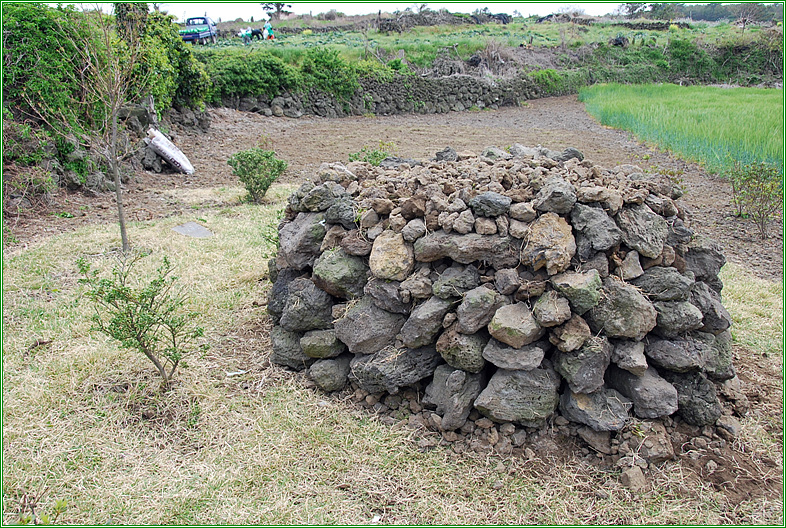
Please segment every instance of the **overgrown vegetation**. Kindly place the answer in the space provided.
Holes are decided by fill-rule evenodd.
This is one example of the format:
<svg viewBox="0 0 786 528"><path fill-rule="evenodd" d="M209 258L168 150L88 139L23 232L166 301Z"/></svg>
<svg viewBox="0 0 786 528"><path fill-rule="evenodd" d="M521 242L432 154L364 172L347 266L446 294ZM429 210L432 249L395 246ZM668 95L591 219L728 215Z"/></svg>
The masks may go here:
<svg viewBox="0 0 786 528"><path fill-rule="evenodd" d="M746 216L754 221L763 240L768 238L770 221L783 209L783 179L782 172L772 165L762 162L755 162L747 164L736 162L725 174L732 188L732 200L739 216Z"/></svg>
<svg viewBox="0 0 786 528"><path fill-rule="evenodd" d="M77 263L81 278L79 282L88 288L84 295L94 303L95 312L92 318L96 330L119 342L121 348L134 349L143 354L156 368L163 382L163 387L167 389L184 356L197 348L197 340L205 334L203 328L194 325L193 320L199 313L182 311L186 298L184 291L175 289L176 276L172 275L173 268L167 256L163 257L162 263L149 283L134 273L138 262L148 255L141 253L125 253L118 257L111 278L99 277L99 270L91 270L91 265L86 259L80 258Z"/></svg>
<svg viewBox="0 0 786 528"><path fill-rule="evenodd" d="M722 172L730 169L734 159L743 163L762 162L773 165L782 171L783 163L783 107L782 90L745 88L683 87L672 85L631 85L610 84L593 86L581 90L579 97L589 113L603 124L632 132L642 139L657 144L660 148L672 151L684 157L704 164L713 171Z"/></svg>
<svg viewBox="0 0 786 528"><path fill-rule="evenodd" d="M348 159L350 162L357 161L367 162L374 166L379 166L384 159L394 154L396 147L394 142L384 142L380 140L378 146L374 147L365 145L357 152L349 154Z"/></svg>
<svg viewBox="0 0 786 528"><path fill-rule="evenodd" d="M238 152L232 155L226 162L233 168L233 174L244 184L249 196L250 201L259 204L269 188L286 169L288 165L286 161L277 159L274 151L266 150L260 147Z"/></svg>

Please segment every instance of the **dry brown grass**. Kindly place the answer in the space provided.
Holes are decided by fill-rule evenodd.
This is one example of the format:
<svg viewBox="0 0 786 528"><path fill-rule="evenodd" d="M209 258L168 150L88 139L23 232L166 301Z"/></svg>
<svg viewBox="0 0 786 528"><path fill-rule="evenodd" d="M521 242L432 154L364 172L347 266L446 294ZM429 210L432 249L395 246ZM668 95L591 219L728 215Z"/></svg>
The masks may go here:
<svg viewBox="0 0 786 528"><path fill-rule="evenodd" d="M4 256L3 409L3 522L14 521L25 498L46 490L38 502L38 512L51 512L56 499L66 499L70 506L59 522L74 524L124 523L147 524L652 524L781 523L782 499L769 493L734 502L678 462L650 469L648 489L634 494L620 485L616 471L602 470L572 456L555 457L544 451L535 459L489 455L457 455L443 446L425 452L417 448L417 433L402 426L388 426L353 405L349 394L326 395L316 391L304 377L269 364L268 323L264 311L267 287L266 262L272 247L259 236L261 227L275 218L286 190L274 192L271 206L198 211L215 237L196 241L173 233L171 227L193 218L173 218L131 226L131 242L171 257L191 294L191 306L202 313L199 323L206 328L212 347L206 354L189 358L169 391L161 394L158 380L145 359L89 331L89 305L80 300L74 262L79 255L91 255L95 265L112 266L107 254L118 244L115 226L92 227L56 237L34 248ZM752 414L737 449L756 453L760 462L783 454L768 414ZM762 469L782 476L782 466Z"/></svg>

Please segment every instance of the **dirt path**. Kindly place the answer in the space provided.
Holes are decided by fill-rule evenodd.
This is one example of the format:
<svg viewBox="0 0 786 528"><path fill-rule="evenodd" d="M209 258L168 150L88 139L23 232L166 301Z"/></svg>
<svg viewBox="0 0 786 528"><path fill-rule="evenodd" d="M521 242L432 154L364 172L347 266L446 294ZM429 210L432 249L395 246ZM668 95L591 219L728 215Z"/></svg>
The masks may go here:
<svg viewBox="0 0 786 528"><path fill-rule="evenodd" d="M673 171L682 181L687 191L683 200L689 207L694 229L715 239L722 245L728 260L751 270L767 280L782 281L782 222L772 226L773 236L765 242L761 241L752 222L734 218L729 188L724 181L707 175L698 165L685 162L636 142L627 133L603 127L588 116L574 95L530 101L527 107L436 115L409 115L328 119L307 116L297 120L270 117L224 109L212 109L213 124L207 133L186 132L174 139L198 171L192 176L140 172L128 186L125 197L130 220L144 220L178 214L192 207L195 191L237 184L225 160L235 152L252 147L267 137L279 157L289 162L289 168L283 177L286 182L299 182L309 178L322 162L347 161L348 155L367 145L375 147L382 141L395 143L399 156L426 160L445 147L478 152L488 146L506 147L515 142L530 146L541 145L557 150L575 146L593 161L607 167L627 163ZM58 232L73 229L86 223L114 221L113 194L94 197L60 191L49 205L6 220L21 246ZM201 207L226 206L206 199ZM188 201L179 196L186 189L191 196ZM60 213L74 214L74 218L59 218Z"/></svg>

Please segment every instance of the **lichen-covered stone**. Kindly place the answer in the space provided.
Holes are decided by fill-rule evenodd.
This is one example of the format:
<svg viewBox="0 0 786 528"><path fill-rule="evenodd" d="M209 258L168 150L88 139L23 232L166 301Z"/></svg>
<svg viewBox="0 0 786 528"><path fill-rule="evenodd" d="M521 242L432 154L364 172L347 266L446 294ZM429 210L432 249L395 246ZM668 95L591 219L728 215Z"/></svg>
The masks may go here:
<svg viewBox="0 0 786 528"><path fill-rule="evenodd" d="M300 339L300 344L301 348L306 355L313 358L321 359L337 357L346 350L345 344L336 338L335 332L332 328L327 330L318 330L307 332Z"/></svg>
<svg viewBox="0 0 786 528"><path fill-rule="evenodd" d="M519 302L514 304L503 306L497 310L488 326L488 330L492 337L514 348L520 348L537 340L544 335L545 331L536 321L526 304Z"/></svg>
<svg viewBox="0 0 786 528"><path fill-rule="evenodd" d="M697 330L703 326L702 320L703 318L701 311L692 304L686 301L663 301L654 303L654 307L657 312L657 329L658 333L666 337L675 337L693 330Z"/></svg>
<svg viewBox="0 0 786 528"><path fill-rule="evenodd" d="M483 415L497 422L515 422L525 426L537 426L543 424L547 418L553 414L559 403L559 390L560 379L556 372L549 367L527 371L499 369L492 377L488 384L475 401L474 406Z"/></svg>
<svg viewBox="0 0 786 528"><path fill-rule="evenodd" d="M334 296L346 299L350 299L362 296L367 280L368 267L362 258L349 255L342 250L325 251L315 262L312 274L312 279L319 288Z"/></svg>
<svg viewBox="0 0 786 528"><path fill-rule="evenodd" d="M568 352L560 352L554 356L554 368L568 383L572 392L583 393L590 393L599 389L604 384L604 374L610 362L612 347L605 337L590 337L579 350Z"/></svg>
<svg viewBox="0 0 786 528"><path fill-rule="evenodd" d="M453 305L453 302L434 296L423 303L417 306L411 313L409 317L401 329L399 337L405 347L412 348L418 348L433 344L436 339L437 335L442 328L442 322L444 317Z"/></svg>
<svg viewBox="0 0 786 528"><path fill-rule="evenodd" d="M320 213L299 213L294 221L287 223L281 227L279 234L280 245L277 257L277 264L279 269L290 268L301 270L311 266L320 254L321 244L327 230L325 226L325 216Z"/></svg>
<svg viewBox="0 0 786 528"><path fill-rule="evenodd" d="M568 420L586 425L596 431L618 431L626 425L630 418L628 412L633 403L614 389L602 388L590 394L576 393L570 390L563 393L560 399L560 412Z"/></svg>
<svg viewBox="0 0 786 528"><path fill-rule="evenodd" d="M301 334L295 332L291 332L279 326L274 326L270 333L272 348L272 353L270 359L272 363L288 367L299 371L305 369L316 360L308 356L304 353L300 345L300 340Z"/></svg>
<svg viewBox="0 0 786 528"><path fill-rule="evenodd" d="M346 344L351 352L357 354L372 354L395 343L396 336L407 319L404 315L391 313L377 307L367 295L349 309L342 318L336 321L334 325L337 338Z"/></svg>
<svg viewBox="0 0 786 528"><path fill-rule="evenodd" d="M547 328L557 326L567 321L571 316L571 310L568 300L561 296L555 291L551 290L543 294L535 303L533 307L533 316L540 326Z"/></svg>
<svg viewBox="0 0 786 528"><path fill-rule="evenodd" d="M324 359L318 360L310 367L308 372L309 376L321 390L328 392L341 390L347 383L350 370L350 365L351 357L348 355L344 355L335 359Z"/></svg>
<svg viewBox="0 0 786 528"><path fill-rule="evenodd" d="M638 251L640 255L650 258L656 258L661 254L668 232L667 224L664 218L656 214L647 205L631 205L623 208L616 216L616 221L623 234L622 239L627 246Z"/></svg>
<svg viewBox="0 0 786 528"><path fill-rule="evenodd" d="M529 226L529 231L526 243L522 249L521 261L535 270L545 267L549 275L554 275L566 270L569 266L570 262L576 251L576 245L571 226L562 217L550 212L542 215Z"/></svg>
<svg viewBox="0 0 786 528"><path fill-rule="evenodd" d="M310 280L306 278L297 278L289 283L287 299L280 320L280 325L287 330L295 332L305 332L311 330L326 329L331 327L332 321L332 308L333 302L329 294L320 289Z"/></svg>
<svg viewBox="0 0 786 528"><path fill-rule="evenodd" d="M441 298L448 299L453 299L462 297L465 293L479 286L480 282L480 276L476 267L472 266L452 266L444 271L433 284L432 289L434 295Z"/></svg>
<svg viewBox="0 0 786 528"><path fill-rule="evenodd" d="M485 365L485 361L482 355L483 350L489 338L481 334L462 334L457 331L457 325L456 323L442 333L436 344L436 349L448 364L455 368L461 369L471 373L477 373L481 371Z"/></svg>
<svg viewBox="0 0 786 528"><path fill-rule="evenodd" d="M350 378L356 381L361 388L371 393L377 393L386 391L391 394L396 394L400 388L408 386L432 375L437 367L442 361L439 354L432 348L406 349L397 349L393 347L387 347L371 355L355 355L350 364Z"/></svg>
<svg viewBox="0 0 786 528"><path fill-rule="evenodd" d="M468 264L478 261L486 260L491 256L505 252L509 247L511 243L509 238L496 235L481 235L474 233L463 235L453 233L448 234L443 231L428 234L414 242L415 259L420 262L432 262L447 257L460 264Z"/></svg>
<svg viewBox="0 0 786 528"><path fill-rule="evenodd" d="M603 332L609 337L624 337L636 340L641 340L655 327L657 320L657 313L653 305L634 287L614 278L610 277L604 281L599 302L596 306L587 312L587 321L594 332Z"/></svg>
<svg viewBox="0 0 786 528"><path fill-rule="evenodd" d="M487 326L496 312L498 308L508 303L507 299L492 289L480 286L465 293L461 302L457 309L458 332L466 334L472 334Z"/></svg>
<svg viewBox="0 0 786 528"><path fill-rule="evenodd" d="M597 305L600 299L600 292L602 285L600 275L597 270L593 269L585 272L565 272L551 277L550 281L555 290L564 296L569 302L574 312L578 315L582 315Z"/></svg>
<svg viewBox="0 0 786 528"><path fill-rule="evenodd" d="M439 365L435 370L432 382L427 387L423 401L424 405L436 407L436 412L442 416L440 424L442 430L448 431L460 428L466 421L473 407L473 403L478 396L485 382L482 374L471 374L460 369L455 369L448 365Z"/></svg>
<svg viewBox="0 0 786 528"><path fill-rule="evenodd" d="M534 209L544 212L552 212L560 214L564 214L570 212L576 202L576 190L574 186L562 178L558 177L553 177L548 179L538 193L533 203Z"/></svg>
<svg viewBox="0 0 786 528"><path fill-rule="evenodd" d="M558 348L561 352L570 352L579 349L592 335L591 331L585 320L580 316L574 314L569 320L562 325L551 329L549 337L549 341Z"/></svg>
<svg viewBox="0 0 786 528"><path fill-rule="evenodd" d="M389 231L385 231L374 240L371 253L369 257L369 266L374 277L379 279L401 281L405 280L413 271L415 262L412 246L405 242L402 234Z"/></svg>
<svg viewBox="0 0 786 528"><path fill-rule="evenodd" d="M668 267L655 266L647 270L639 277L631 281L634 285L641 289L644 294L652 301L684 301L688 300L694 281L693 279L681 274L674 268Z"/></svg>

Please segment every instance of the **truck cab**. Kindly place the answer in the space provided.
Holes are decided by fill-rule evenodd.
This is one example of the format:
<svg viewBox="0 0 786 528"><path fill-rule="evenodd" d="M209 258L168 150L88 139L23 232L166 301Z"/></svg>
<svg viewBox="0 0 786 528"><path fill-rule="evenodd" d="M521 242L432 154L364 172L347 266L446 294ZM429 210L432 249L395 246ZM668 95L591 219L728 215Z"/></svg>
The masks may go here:
<svg viewBox="0 0 786 528"><path fill-rule="evenodd" d="M204 16L202 17L191 17L186 20L185 28L180 30L179 32L184 42L190 42L193 44L205 44L208 42L216 43L218 34L215 22L209 17Z"/></svg>

